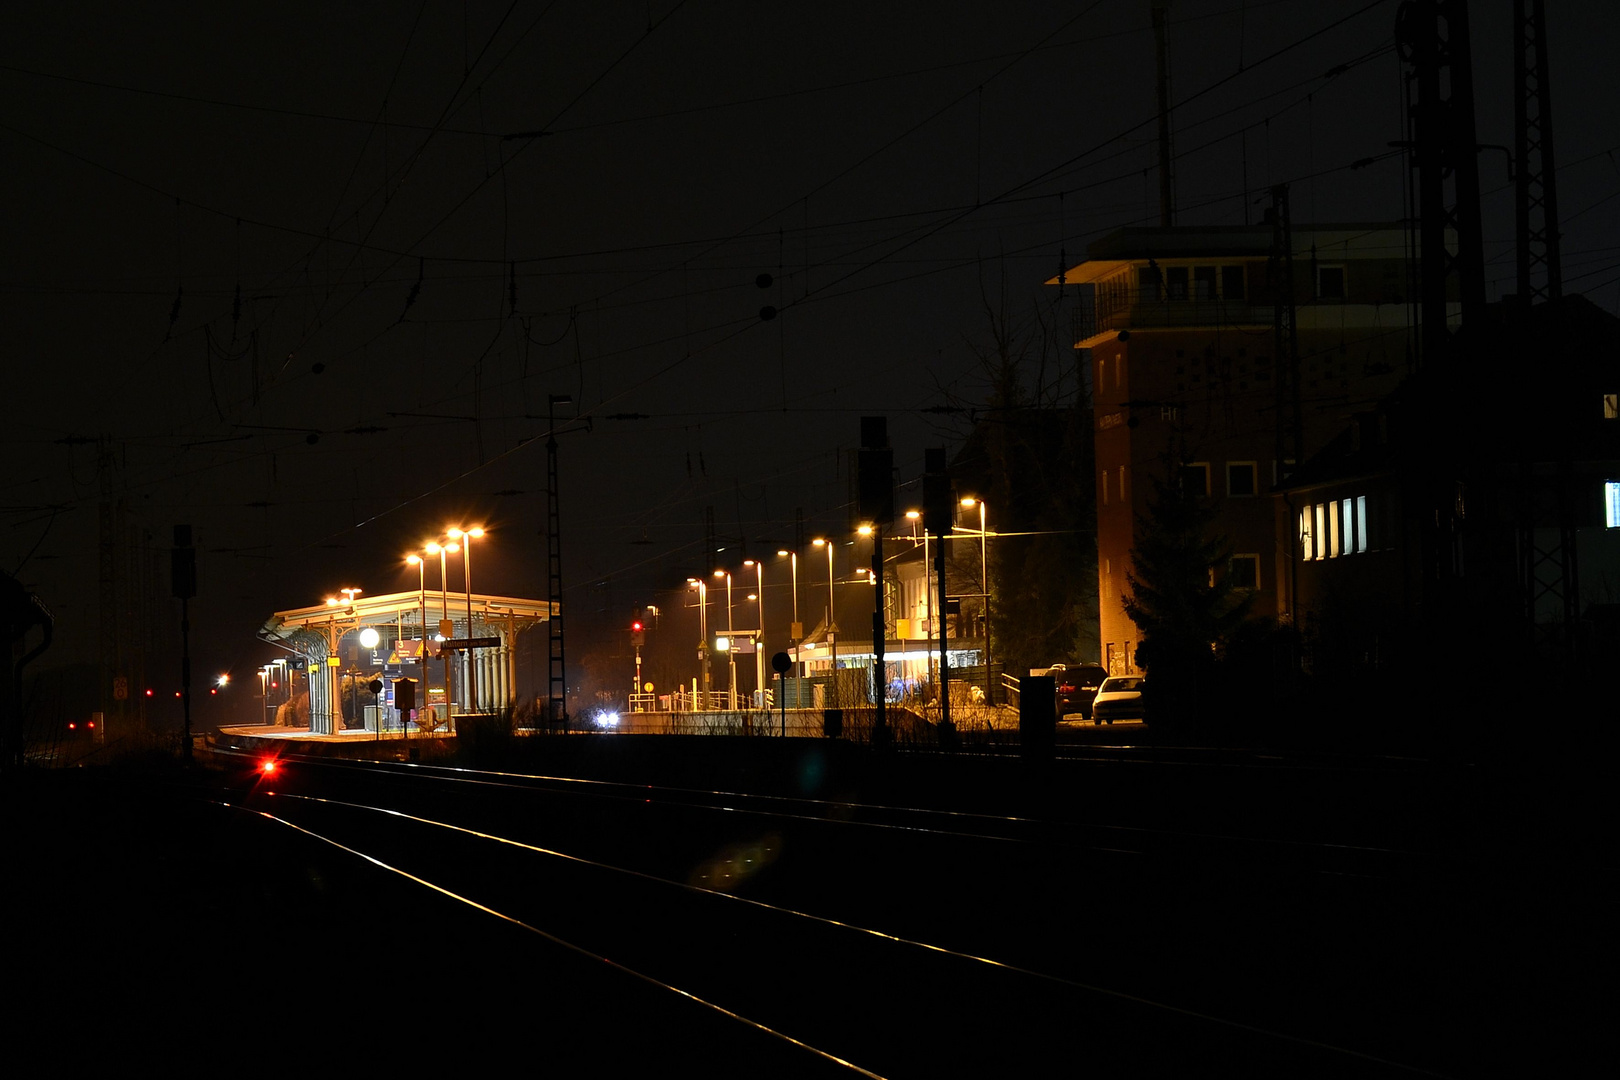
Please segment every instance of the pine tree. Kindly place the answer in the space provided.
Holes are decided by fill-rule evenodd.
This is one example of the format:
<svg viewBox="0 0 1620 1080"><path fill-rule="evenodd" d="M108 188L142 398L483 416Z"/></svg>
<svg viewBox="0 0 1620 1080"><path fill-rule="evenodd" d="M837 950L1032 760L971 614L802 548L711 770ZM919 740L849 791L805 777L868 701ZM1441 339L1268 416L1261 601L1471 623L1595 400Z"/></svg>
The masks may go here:
<svg viewBox="0 0 1620 1080"><path fill-rule="evenodd" d="M1124 610L1143 634L1137 660L1151 678L1150 710L1156 701L1159 721L1183 719L1197 700L1199 688L1209 685L1216 652L1246 618L1251 594L1237 592L1225 567L1231 551L1226 539L1210 532L1217 512L1184 478L1185 452L1173 452L1165 456L1165 477L1151 477L1152 493L1145 514L1139 515Z"/></svg>

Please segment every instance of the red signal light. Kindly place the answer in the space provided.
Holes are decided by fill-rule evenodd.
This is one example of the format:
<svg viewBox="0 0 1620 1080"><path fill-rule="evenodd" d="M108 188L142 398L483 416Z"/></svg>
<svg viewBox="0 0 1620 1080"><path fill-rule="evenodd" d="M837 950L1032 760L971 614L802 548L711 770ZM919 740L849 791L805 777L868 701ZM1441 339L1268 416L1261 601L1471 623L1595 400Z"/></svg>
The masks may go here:
<svg viewBox="0 0 1620 1080"><path fill-rule="evenodd" d="M95 727L95 723L93 720L87 722L87 728L93 730Z"/></svg>
<svg viewBox="0 0 1620 1080"><path fill-rule="evenodd" d="M632 632L639 632L643 630L643 625L640 621L632 622Z"/></svg>
<svg viewBox="0 0 1620 1080"><path fill-rule="evenodd" d="M145 691L145 696L150 698L154 696L154 691L150 688Z"/></svg>
<svg viewBox="0 0 1620 1080"><path fill-rule="evenodd" d="M69 730L76 730L77 724L74 722L69 721L68 726Z"/></svg>
<svg viewBox="0 0 1620 1080"><path fill-rule="evenodd" d="M265 776L272 776L278 771L278 763L274 759L264 760L260 768L261 773Z"/></svg>

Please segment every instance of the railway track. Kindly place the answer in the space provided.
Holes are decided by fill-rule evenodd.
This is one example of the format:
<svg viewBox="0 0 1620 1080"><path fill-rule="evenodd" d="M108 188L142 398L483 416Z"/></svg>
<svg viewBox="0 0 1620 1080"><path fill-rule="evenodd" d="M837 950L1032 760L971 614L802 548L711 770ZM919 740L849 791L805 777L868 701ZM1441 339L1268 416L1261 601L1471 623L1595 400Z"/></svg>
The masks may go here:
<svg viewBox="0 0 1620 1080"><path fill-rule="evenodd" d="M558 951L607 967L621 979L665 994L667 1010L705 1013L780 1044L772 1058L803 1070L878 1077L1042 1075L1083 1044L1088 1061L1126 1071L1192 1068L1249 1057L1284 1066L1295 1075L1416 1074L1420 1071L1362 1052L1121 992L1099 985L727 891L651 875L639 870L393 809L304 795L265 794L251 812L460 905L462 918L520 931L535 940L512 958L544 967Z"/></svg>
<svg viewBox="0 0 1620 1080"><path fill-rule="evenodd" d="M835 1060L882 1076L1041 1075L1038 1063L1083 1046L1090 1060L1203 1071L1210 1055L1296 1063L1295 1075L1365 1075L1443 1071L1386 1021L1404 999L1398 993L1374 1031L1366 1022L1367 947L1388 936L1382 912L1406 892L1435 888L1435 861L1424 853L1108 823L1067 822L920 807L457 770L285 760L281 777L236 804L433 892L479 906L462 914L522 926L553 947L611 959L630 977L740 1019L831 1068ZM1331 944L1319 938L1322 923L1361 924ZM1324 1002L1316 993L1329 971L1338 985Z"/></svg>

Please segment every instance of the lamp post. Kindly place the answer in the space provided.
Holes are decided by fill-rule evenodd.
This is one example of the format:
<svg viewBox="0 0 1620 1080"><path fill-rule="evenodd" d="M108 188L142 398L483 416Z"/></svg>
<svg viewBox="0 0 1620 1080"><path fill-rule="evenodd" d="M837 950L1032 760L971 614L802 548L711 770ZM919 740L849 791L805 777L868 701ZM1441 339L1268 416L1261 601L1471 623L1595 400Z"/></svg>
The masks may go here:
<svg viewBox="0 0 1620 1080"><path fill-rule="evenodd" d="M834 591L833 545L828 538L814 538L813 545L826 548L828 565L828 597L827 634L830 650L830 672L833 708L837 706L837 687L836 664L837 659L836 638L837 627L835 614Z"/></svg>
<svg viewBox="0 0 1620 1080"><path fill-rule="evenodd" d="M796 679L801 673L799 667L799 654L802 631L797 603L797 551L778 550L778 556L790 556L792 596L792 621L790 627L790 636L793 644L794 674Z"/></svg>
<svg viewBox="0 0 1620 1080"><path fill-rule="evenodd" d="M417 565L419 572L419 629L421 637L418 648L418 670L421 675L422 705L426 704L427 689L426 648L425 569L426 561L420 554L412 553L405 558L408 565ZM402 732L407 731L406 720L402 714L401 719Z"/></svg>
<svg viewBox="0 0 1620 1080"><path fill-rule="evenodd" d="M448 615L447 570L446 561L447 555L460 551L460 545L452 541L444 545L434 541L426 545L427 554L439 554L441 566L441 618L439 630L441 641L453 632L453 625L448 633L445 625L451 622ZM444 696L447 719L450 715L453 698L453 682L451 672L450 650L441 650L444 668L445 689Z"/></svg>
<svg viewBox="0 0 1620 1080"><path fill-rule="evenodd" d="M932 627L932 570L929 562L928 535L926 529L921 527L922 512L914 509L906 512L906 518L911 522L913 544L917 542L917 535L920 529L923 552L924 582L924 608L925 622L930 628L924 637L926 654L925 673L930 684L935 680L931 633Z"/></svg>
<svg viewBox="0 0 1620 1080"><path fill-rule="evenodd" d="M732 574L722 569L716 569L713 576L717 578L724 577L726 582L727 607L728 659L728 710L735 711L737 707L736 696L736 675L732 597Z"/></svg>
<svg viewBox="0 0 1620 1080"><path fill-rule="evenodd" d="M710 679L706 613L707 601L706 597L707 587L706 582L695 577L687 579L689 587L695 586L699 593L700 625L700 639L698 649L701 666L701 709L707 709Z"/></svg>
<svg viewBox="0 0 1620 1080"><path fill-rule="evenodd" d="M461 540L464 565L464 584L467 600L467 636L469 640L474 636L473 627L473 608L470 581L470 556L473 539L485 536L485 530L479 526L465 531L458 528L449 529L446 534L453 540ZM470 643L467 650L468 657L467 694L469 711L478 712L477 695L476 668L473 649Z"/></svg>
<svg viewBox="0 0 1620 1080"><path fill-rule="evenodd" d="M961 505L966 508L978 507L980 520L979 534L981 543L981 601L984 624L985 650L985 673L986 691L990 701L994 702L993 687L991 675L991 639L988 582L986 507L985 501L970 496L961 499Z"/></svg>
<svg viewBox="0 0 1620 1080"><path fill-rule="evenodd" d="M760 707L764 707L764 669L763 658L765 650L765 624L763 608L764 589L763 582L763 563L759 560L744 560L744 566L752 566L756 572L757 610L759 630L754 643L755 651L756 688L760 693Z"/></svg>

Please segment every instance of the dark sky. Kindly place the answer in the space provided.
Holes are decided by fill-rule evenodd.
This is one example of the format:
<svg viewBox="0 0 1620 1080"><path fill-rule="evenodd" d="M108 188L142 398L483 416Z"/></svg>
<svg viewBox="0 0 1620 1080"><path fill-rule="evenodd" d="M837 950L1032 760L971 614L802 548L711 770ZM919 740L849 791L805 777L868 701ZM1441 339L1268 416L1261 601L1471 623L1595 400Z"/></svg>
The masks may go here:
<svg viewBox="0 0 1620 1080"><path fill-rule="evenodd" d="M0 485L0 560L58 614L57 660L95 655L99 503L120 498L162 549L175 523L193 524L201 551L198 664L248 674L269 655L251 633L273 610L315 603L347 584L377 594L416 586L399 556L448 524L482 522L492 533L474 559L476 589L542 597L547 395L573 396L561 445L566 595L583 633L595 617L614 625L703 565L703 511L712 506L725 566L792 541L796 509L812 534L844 523L846 460L863 414L887 414L902 482L918 477L925 446L955 444L972 415L927 410L983 404L991 303L1026 347L1029 394L1060 403L1076 394L1072 354L1040 326L1068 327L1071 300L1039 285L1108 230L1158 220L1148 0L928 4L586 3L291 3L272 5L27 5L7 13L0 51L0 184L7 215L0 255L8 475ZM1171 30L1181 224L1258 221L1267 184L1291 180L1297 221L1393 220L1403 213L1403 166L1387 145L1403 137L1393 1L1176 0ZM1620 133L1610 52L1620 37L1620 4L1583 0L1548 5L1566 288L1620 309ZM1510 0L1473 4L1480 141L1512 145ZM1513 290L1512 195L1503 154L1481 155L1492 294Z"/></svg>

